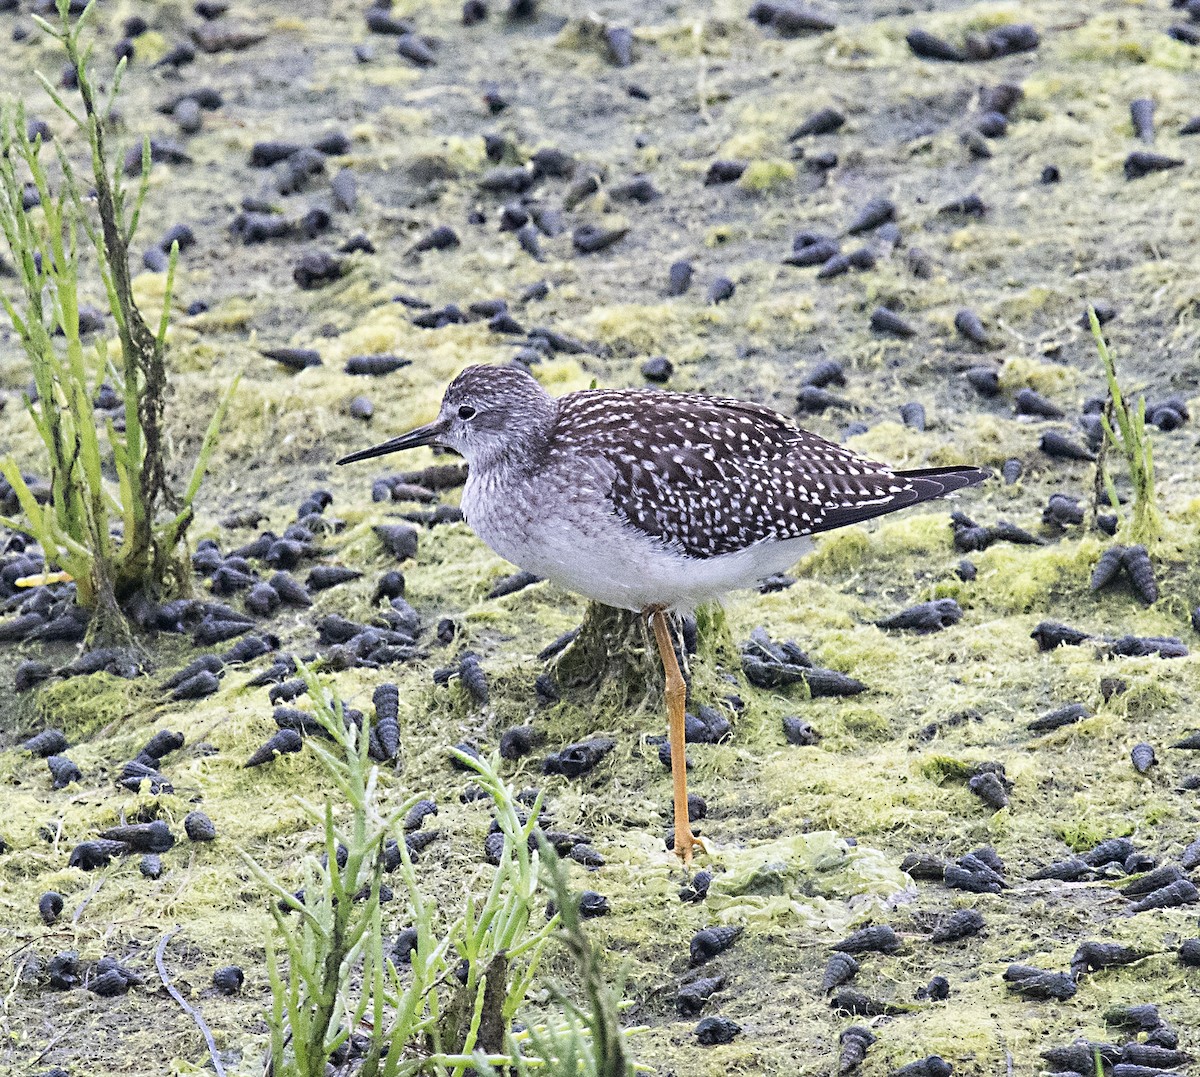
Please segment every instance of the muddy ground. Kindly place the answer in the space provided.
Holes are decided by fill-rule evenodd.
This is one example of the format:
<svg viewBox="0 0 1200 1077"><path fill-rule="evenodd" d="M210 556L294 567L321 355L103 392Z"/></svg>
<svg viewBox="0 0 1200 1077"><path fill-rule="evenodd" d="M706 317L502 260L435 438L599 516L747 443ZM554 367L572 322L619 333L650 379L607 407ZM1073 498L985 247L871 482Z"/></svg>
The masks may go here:
<svg viewBox="0 0 1200 1077"><path fill-rule="evenodd" d="M369 32L358 3L234 4L224 21L262 39L175 67L155 63L205 21L183 5L100 1L96 65L107 72L127 17L144 16L120 103L124 136L177 139L191 163L155 164L138 253L180 222L197 236L182 256L171 337L169 418L179 459L187 463L222 388L243 375L190 535L229 550L289 524L312 489L333 493L319 559L366 573L263 626L299 654L316 649L315 619L331 612L367 621L380 574L401 567L428 658L336 675L342 698L362 707L385 679L401 686L401 762L382 779L390 801L433 795L444 837L422 856L421 878L448 909L488 881L481 851L487 812L458 798L466 779L447 764L446 747L467 738L491 750L507 726L533 724L542 747L504 772L516 786L541 785L560 825L585 831L608 863L573 880L608 896L612 912L588 926L624 970L635 1056L661 1075L835 1073L841 1030L865 1022L878 1037L861 1070L872 1076L936 1052L963 1074L1038 1073L1043 1050L1076 1038L1125 1042L1103 1015L1116 1004L1155 1002L1187 1051L1200 1051L1200 974L1175 953L1197 930L1196 905L1130 914L1115 868L1083 882L1031 881L1038 869L1121 835L1159 864L1175 864L1200 831L1195 752L1168 747L1196 729L1197 659L1100 658L1095 643L1040 652L1029 635L1041 620L1063 621L1098 636L1171 636L1196 644L1189 614L1200 600L1200 478L1194 425L1152 434L1165 536L1152 548L1161 596L1145 607L1124 583L1093 594L1087 582L1109 536L1042 520L1051 493L1089 498L1094 466L1039 450L1048 429L1085 442L1076 418L1104 383L1092 339L1078 321L1087 301L1113 307L1106 330L1126 385L1153 398L1197 396L1200 143L1178 132L1200 106L1199 51L1165 32L1186 17L1166 2L825 3L836 29L787 38L748 19L745 3L540 5L533 19L508 20L500 3L469 29L456 2L397 5L437 47L425 68L397 55L395 36ZM725 610L733 642L761 626L870 688L843 700L751 687L732 663L697 675L712 696L735 691L745 703L729 742L690 748L719 880L779 856L800 866L783 890L681 904L682 870L663 844L671 787L654 741L664 727L655 699L628 709L580 692L544 706L533 691L540 650L583 618L583 602L544 583L492 600L490 588L512 570L456 522L421 527L418 555L398 566L371 527L428 505L372 501L372 480L431 457L335 469L334 458L431 418L446 382L467 363L509 361L528 339L492 331L481 317L431 330L412 324L420 309L500 298L523 329L546 326L587 346L544 356L532 369L551 391L641 385L647 358L670 357L669 389L737 394L793 413L804 374L825 359L845 364L844 406L801 417L809 428L864 452L902 466L1022 461L1022 478L822 539L783 591L731 596ZM199 1072L207 1056L195 1026L158 985L152 952L163 932L182 924L167 954L172 978L209 1021L230 1074L261 1073L268 900L237 857L242 848L290 881L317 840L293 796L322 797L320 768L305 751L249 772L240 765L274 729L265 689L245 686L266 661L228 671L216 695L172 704L160 681L200 651L166 635L148 641L145 678L73 677L18 695L7 689L21 659L71 660L70 646L0 648L2 735L9 746L47 725L65 729L83 781L53 792L44 763L16 750L2 752L0 1068L13 1073L134 1074ZM188 743L165 764L176 790L157 802L174 831L197 805L215 821L216 842L177 844L154 882L129 858L89 874L66 865L72 847L140 806L112 780L119 766L158 728L182 730ZM526 195L566 225L531 257L501 224L501 208L520 196L481 189L489 168L517 166L548 146L599 175L598 189L564 210L571 179L544 177ZM704 1008L742 1026L732 1044L701 1048L674 1004L693 932L718 920L747 926L739 942L714 962L727 984ZM0 15L3 90L79 149L33 77L39 68L57 81L62 56L33 26L27 1ZM878 1018L836 1013L819 987L831 944L864 922L890 923L903 943L895 956L867 955L852 987L898 1011ZM1013 962L1064 973L1083 940L1121 941L1145 957L1086 977L1063 1003L1010 993L1000 975ZM823 890L805 871L797 836L827 832L858 841L883 902ZM1038 48L985 62L943 63L914 56L904 37L915 26L952 40L1019 21L1037 27ZM66 949L125 960L147 983L116 999L48 989L40 965ZM14 335L0 329L0 447L34 473L43 463L18 395L30 376ZM913 852L951 861L987 844L1005 861L1007 889L977 895L897 873ZM279 194L279 171L251 167L251 146L272 138L307 144L336 129L348 140L297 193ZM332 211L325 231L248 245L230 230L244 198L257 196L295 221L317 206ZM873 244L875 267L830 278L782 262L802 229L842 237L844 252ZM955 508L988 525L1004 518L1040 536L1042 546L1000 542L970 557L977 575L962 580L948 513ZM544 753L595 732L616 737L618 749L584 779L541 776ZM932 597L957 599L963 619L930 635L880 630L874 621ZM345 254L344 277L308 291L292 274L303 253L336 250L360 232L374 249ZM486 707L430 676L464 648L478 652L492 685ZM1004 135L979 142L981 87L1020 85ZM1002 762L1013 789L998 812L970 792L964 778L982 761ZM204 86L223 100L187 135L158 106ZM877 197L895 202L898 244L845 229ZM985 917L983 934L939 945L927 937L940 916L969 907ZM585 223L629 227L623 239L592 255L575 251L571 232ZM1184 160L1183 166L1127 181L1122 162L1139 147ZM378 379L342 373L347 358L394 353L412 363ZM1032 387L1064 411L1059 421L1014 415L1013 396ZM1128 106L1139 97L1156 102L1155 146L1135 140ZM804 119L830 105L846 116L837 132L788 140ZM259 353L282 346L316 349L323 363L295 373ZM1089 717L1045 734L1027 724L1066 703L1085 703ZM632 64L618 67L600 32L604 23L633 29ZM908 339L873 331L869 316L886 305L916 328ZM228 963L246 969L240 996L217 995L210 975ZM814 747L787 744L782 717L801 716L822 736ZM161 304L163 273L140 271L135 287L148 312ZM967 342L953 324L964 306L981 316L989 343ZM687 294L668 296L668 266L687 258L696 270ZM981 365L998 371L999 395L983 397L962 374ZM346 169L358 187L353 209L336 207L330 178ZM64 917L43 927L36 902L49 889L65 896ZM716 159L748 162L738 182L704 184ZM455 230L458 246L417 252L418 240L441 224ZM1135 743L1153 744L1159 763L1143 776L1129 762ZM924 430L903 424L898 407L915 400L927 412ZM944 1001L914 998L935 974L950 981ZM656 191L642 203L621 186L638 174ZM718 305L705 298L722 275L736 290ZM448 648L433 633L443 617L459 626ZM349 413L360 393L374 404L367 422ZM952 207L974 193L982 212Z"/></svg>

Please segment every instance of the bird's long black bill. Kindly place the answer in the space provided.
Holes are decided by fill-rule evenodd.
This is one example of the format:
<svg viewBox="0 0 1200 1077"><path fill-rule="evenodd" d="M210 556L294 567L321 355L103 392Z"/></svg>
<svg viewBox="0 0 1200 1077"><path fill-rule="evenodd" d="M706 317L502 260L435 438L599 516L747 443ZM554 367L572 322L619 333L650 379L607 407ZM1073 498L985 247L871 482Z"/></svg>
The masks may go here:
<svg viewBox="0 0 1200 1077"><path fill-rule="evenodd" d="M407 433L375 446L349 454L335 461L341 465L382 456L405 450L435 444L442 431L440 424L434 423L413 430Z"/></svg>

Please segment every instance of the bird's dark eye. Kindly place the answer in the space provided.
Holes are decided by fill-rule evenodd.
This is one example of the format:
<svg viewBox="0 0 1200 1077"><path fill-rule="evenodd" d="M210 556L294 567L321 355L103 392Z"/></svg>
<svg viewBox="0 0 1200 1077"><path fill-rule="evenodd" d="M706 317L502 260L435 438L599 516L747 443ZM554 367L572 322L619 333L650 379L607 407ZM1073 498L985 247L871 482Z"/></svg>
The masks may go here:
<svg viewBox="0 0 1200 1077"><path fill-rule="evenodd" d="M459 407L457 414L459 418L464 421L472 419L476 413L476 409L469 405L463 405Z"/></svg>

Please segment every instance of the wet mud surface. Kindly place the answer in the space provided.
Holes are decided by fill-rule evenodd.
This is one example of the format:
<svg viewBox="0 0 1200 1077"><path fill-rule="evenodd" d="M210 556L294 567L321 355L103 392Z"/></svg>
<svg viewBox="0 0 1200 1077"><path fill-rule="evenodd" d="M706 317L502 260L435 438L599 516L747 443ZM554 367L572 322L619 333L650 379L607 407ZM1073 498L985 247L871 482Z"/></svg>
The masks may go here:
<svg viewBox="0 0 1200 1077"><path fill-rule="evenodd" d="M177 143L189 160L155 163L137 253L183 223L196 239L182 254L171 338L169 420L180 460L189 462L220 392L243 375L191 531L220 553L195 580L196 596L246 609L250 587L210 594L221 560L269 529L281 537L315 489L331 494L298 551L245 557L254 583L337 565L362 573L289 603L260 590L252 635L276 635L282 652L329 655L345 629L393 612L411 643L373 668L339 656L338 693L364 711L381 683L397 684L399 751L381 777L389 798L433 797L441 837L421 853L420 878L446 910L488 883L485 809L459 800L467 779L447 762L454 743L494 750L514 726L533 751L502 766L515 787L541 786L557 828L584 834L604 865L572 867L574 885L606 896L610 911L587 924L624 971L634 1055L660 1074L834 1074L858 1052L869 1076L938 1054L960 1074L1081 1072L1076 1038L1118 1046L1106 1062L1187 1071L1158 1051L1200 1051L1200 973L1181 946L1196 936L1200 763L1194 746L1197 660L1111 641L1169 636L1194 650L1200 482L1195 425L1151 429L1165 533L1149 550L1158 593L1152 602L1129 569L1095 592L1088 583L1111 539L1051 495L1090 501L1094 464L1044 451L1062 442L1089 455L1086 401L1104 390L1084 305L1101 307L1122 382L1151 401L1197 401L1198 141L1181 132L1200 107L1200 49L1168 34L1188 13L1155 3L826 3L833 29L788 35L747 18L747 5L540 4L533 18L508 19L501 3L467 28L459 4L396 5L414 36L371 31L359 4L238 5L211 21L182 6L101 2L96 64L107 71L128 17L143 16L119 105L126 147L141 135ZM289 880L320 840L294 798L324 795L320 768L305 750L247 770L242 765L277 729L269 685L252 686L274 654L216 668L217 691L174 700L166 678L200 655L232 648L162 631L133 659L146 674L58 676L20 693L11 689L22 662L72 663L72 644L0 643L2 1069L23 1074L199 1073L207 1055L194 1025L159 986L153 948L179 924L166 957L175 985L206 1015L229 1073L261 1073L268 901L237 855L241 848ZM405 472L454 461L423 452L339 470L335 458L432 418L445 383L465 365L519 358L554 392L653 383L759 400L874 458L909 467L975 462L998 478L947 503L828 535L775 590L735 595L701 627L692 698L729 724L728 738L689 746L691 787L706 799L712 885L701 898L664 844L671 798L657 685L545 683L543 649L584 620L584 603L545 584L496 586L514 572L454 517L458 488ZM70 140L33 73L57 80L63 59L32 25L27 2L0 13L0 68L30 114ZM176 836L156 878L139 871L140 852L85 872L71 850L146 812ZM37 437L19 399L29 373L14 334L0 329L0 448L37 473ZM982 61L919 57L905 38L919 28L963 51L1019 23L1037 29L1037 47ZM185 735L160 766L172 790L132 792L118 784L124 765L162 728ZM84 978L119 980L106 955L145 980L114 996L52 987L50 961L76 950ZM66 783L21 742L47 727L63 730L80 777ZM585 775L542 774L544 758L592 737L613 742ZM1090 638L1043 650L1031 636L1044 621L1068 625ZM145 267L134 280L140 304L156 315L165 275ZM1153 145L1135 135L1130 103L1153 100ZM817 241L849 265L787 264ZM236 995L213 987L213 972L235 964L246 974ZM159 63L180 42L198 42L191 63ZM1142 176L1142 151L1184 163ZM720 952L698 931L741 927ZM64 907L45 924L38 899L53 890ZM803 674L788 639L831 678ZM628 669L641 670L636 634L624 637ZM810 375L829 360L840 364L840 381ZM895 628L876 623L938 600ZM817 694L852 678L865 691Z"/></svg>

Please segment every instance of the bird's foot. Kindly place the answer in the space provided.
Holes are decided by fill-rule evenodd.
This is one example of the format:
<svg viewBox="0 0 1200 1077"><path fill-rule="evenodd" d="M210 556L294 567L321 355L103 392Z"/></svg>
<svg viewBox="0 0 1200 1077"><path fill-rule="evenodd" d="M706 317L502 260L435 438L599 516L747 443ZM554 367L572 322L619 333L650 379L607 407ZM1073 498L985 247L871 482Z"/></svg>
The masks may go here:
<svg viewBox="0 0 1200 1077"><path fill-rule="evenodd" d="M712 855L716 850L716 845L702 836L694 835L689 829L682 835L677 832L674 845L674 851L685 866L690 866L695 852L699 851L702 855Z"/></svg>

